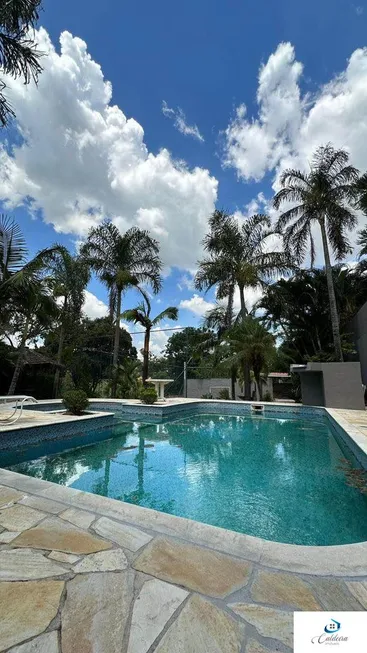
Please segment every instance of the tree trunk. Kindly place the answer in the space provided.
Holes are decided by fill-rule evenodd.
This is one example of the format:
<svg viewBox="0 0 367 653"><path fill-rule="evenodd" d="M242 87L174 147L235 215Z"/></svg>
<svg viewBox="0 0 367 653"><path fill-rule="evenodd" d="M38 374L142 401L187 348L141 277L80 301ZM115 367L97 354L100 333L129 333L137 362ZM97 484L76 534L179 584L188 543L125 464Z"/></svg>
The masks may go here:
<svg viewBox="0 0 367 653"><path fill-rule="evenodd" d="M232 366L231 371L231 399L234 400L236 399L236 385L237 375L237 371L235 366Z"/></svg>
<svg viewBox="0 0 367 653"><path fill-rule="evenodd" d="M59 342L57 356L56 361L58 365L55 370L53 390L53 397L57 399L59 388L60 371L60 367L62 357L64 341L65 337L65 318L67 307L67 297L65 296L63 308L61 318L61 324L59 338Z"/></svg>
<svg viewBox="0 0 367 653"><path fill-rule="evenodd" d="M256 374L255 376L254 374L255 380L256 398L257 401L259 402L261 399L261 390L260 392L261 381L260 376Z"/></svg>
<svg viewBox="0 0 367 653"><path fill-rule="evenodd" d="M329 250L324 217L319 222L321 230L325 264L325 270L326 274L330 309L330 313L332 329L334 347L336 359L342 362L343 360L339 323L339 319L336 301L332 272L332 268L330 260Z"/></svg>
<svg viewBox="0 0 367 653"><path fill-rule="evenodd" d="M145 332L144 342L143 355L143 365L142 380L143 384L145 384L149 375L149 354L150 334L150 330L148 327Z"/></svg>
<svg viewBox="0 0 367 653"><path fill-rule="evenodd" d="M16 364L11 382L8 392L8 395L13 395L15 391L19 378L22 367L24 356L27 337L28 337L29 320L27 317L25 324L22 334L17 361Z"/></svg>
<svg viewBox="0 0 367 653"><path fill-rule="evenodd" d="M247 310L245 302L244 291L244 286L240 285L239 284L240 302L240 313L242 320L247 314Z"/></svg>
<svg viewBox="0 0 367 653"><path fill-rule="evenodd" d="M118 363L119 348L120 336L120 325L121 303L122 290L118 288L117 292L116 305L116 316L115 333L114 340L113 361L112 363L113 367L112 374L111 397L116 399L117 389Z"/></svg>
<svg viewBox="0 0 367 653"><path fill-rule="evenodd" d="M233 311L234 291L234 287L232 283L229 290L227 305L226 309L225 324L226 328L230 328L232 324L233 316Z"/></svg>

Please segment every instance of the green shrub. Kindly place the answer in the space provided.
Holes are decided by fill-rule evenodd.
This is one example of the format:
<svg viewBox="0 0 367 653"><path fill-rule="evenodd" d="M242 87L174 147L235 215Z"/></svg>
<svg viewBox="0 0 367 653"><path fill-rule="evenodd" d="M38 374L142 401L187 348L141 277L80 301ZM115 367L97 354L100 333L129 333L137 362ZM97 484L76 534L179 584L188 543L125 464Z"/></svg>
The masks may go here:
<svg viewBox="0 0 367 653"><path fill-rule="evenodd" d="M230 396L229 389L225 387L225 388L220 389L219 393L218 394L218 398L222 400L229 400L230 398Z"/></svg>
<svg viewBox="0 0 367 653"><path fill-rule="evenodd" d="M264 396L263 399L264 402L273 402L273 399L269 391L266 391Z"/></svg>
<svg viewBox="0 0 367 653"><path fill-rule="evenodd" d="M88 408L89 402L87 394L82 390L69 390L64 394L63 399L63 403L65 407L68 411L74 415L81 415Z"/></svg>
<svg viewBox="0 0 367 653"><path fill-rule="evenodd" d="M213 399L213 397L211 393L209 393L201 395L201 398L204 399Z"/></svg>
<svg viewBox="0 0 367 653"><path fill-rule="evenodd" d="M143 403L148 404L153 404L157 401L158 397L158 396L154 388L153 388L145 387L147 388L143 388L140 392L140 399Z"/></svg>

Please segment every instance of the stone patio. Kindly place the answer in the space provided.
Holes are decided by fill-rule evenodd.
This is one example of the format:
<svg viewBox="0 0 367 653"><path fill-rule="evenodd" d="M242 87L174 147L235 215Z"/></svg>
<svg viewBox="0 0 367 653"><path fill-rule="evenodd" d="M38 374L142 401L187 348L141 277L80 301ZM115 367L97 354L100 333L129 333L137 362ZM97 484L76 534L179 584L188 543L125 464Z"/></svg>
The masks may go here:
<svg viewBox="0 0 367 653"><path fill-rule="evenodd" d="M182 653L253 653L288 652L292 650L293 610L367 610L367 543L336 547L305 547L277 544L75 490L0 469L0 651L15 653Z"/></svg>

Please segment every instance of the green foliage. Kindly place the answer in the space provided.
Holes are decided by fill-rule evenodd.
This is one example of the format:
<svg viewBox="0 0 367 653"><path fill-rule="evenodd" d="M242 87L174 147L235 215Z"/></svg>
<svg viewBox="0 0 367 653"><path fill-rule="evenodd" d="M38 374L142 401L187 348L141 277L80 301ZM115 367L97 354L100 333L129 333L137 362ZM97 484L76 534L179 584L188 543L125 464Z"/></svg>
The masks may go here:
<svg viewBox="0 0 367 653"><path fill-rule="evenodd" d="M139 397L142 402L142 403L149 404L153 404L157 401L158 397L158 396L154 388L148 387L144 387L140 392L140 397Z"/></svg>
<svg viewBox="0 0 367 653"><path fill-rule="evenodd" d="M269 391L266 391L262 399L262 401L267 402L272 402L273 400L273 399Z"/></svg>
<svg viewBox="0 0 367 653"><path fill-rule="evenodd" d="M207 393L200 396L202 397L200 398L205 399L213 399L213 397L211 393Z"/></svg>
<svg viewBox="0 0 367 653"><path fill-rule="evenodd" d="M64 377L62 384L61 391L61 395L62 397L69 392L74 390L75 389L75 385L71 375L70 371L67 371Z"/></svg>
<svg viewBox="0 0 367 653"><path fill-rule="evenodd" d="M229 388L223 388L219 391L218 395L220 396L218 398L222 400L229 400L230 398Z"/></svg>
<svg viewBox="0 0 367 653"><path fill-rule="evenodd" d="M89 404L88 395L82 390L70 390L64 394L63 399L63 403L66 409L71 413L75 415L82 415L87 408Z"/></svg>
<svg viewBox="0 0 367 653"><path fill-rule="evenodd" d="M3 73L14 78L21 77L26 85L32 80L37 81L38 77L42 70L39 60L42 54L38 51L32 30L36 26L39 16L39 11L41 4L41 0L2 0L0 18L0 67ZM0 79L0 122L5 126L11 117L15 117L14 111L2 91L7 87L4 82Z"/></svg>

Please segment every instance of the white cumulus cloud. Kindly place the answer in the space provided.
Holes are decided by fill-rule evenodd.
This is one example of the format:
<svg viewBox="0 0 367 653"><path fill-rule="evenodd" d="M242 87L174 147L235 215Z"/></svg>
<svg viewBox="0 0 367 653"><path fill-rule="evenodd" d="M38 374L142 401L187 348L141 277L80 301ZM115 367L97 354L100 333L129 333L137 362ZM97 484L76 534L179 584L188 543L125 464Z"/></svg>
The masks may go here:
<svg viewBox="0 0 367 653"><path fill-rule="evenodd" d="M200 253L200 241L204 234L208 216L213 211L217 195L217 180L202 168L189 169L182 161L176 162L165 148L157 153L149 152L144 140L144 129L132 118L127 118L119 107L111 103L112 87L104 78L101 68L88 53L86 43L64 31L60 37L60 54L56 50L46 30L42 28L37 33L38 48L47 54L42 61L44 68L37 87L33 84L26 86L19 80L6 79L8 97L16 113L22 143L10 146L4 142L0 150L0 197L8 209L25 204L31 213L41 216L59 232L75 234L79 238L84 237L90 227L99 224L104 217L111 217L122 231L133 225L149 229L160 242L164 265L192 269Z"/></svg>
<svg viewBox="0 0 367 653"><path fill-rule="evenodd" d="M89 291L85 289L84 294L84 301L83 305L82 310L85 316L91 319L101 318L107 316L108 312L108 308L106 304Z"/></svg>
<svg viewBox="0 0 367 653"><path fill-rule="evenodd" d="M195 293L190 299L181 300L179 307L190 311L194 314L201 317L205 315L210 309L214 308L215 304L206 300L201 296Z"/></svg>
<svg viewBox="0 0 367 653"><path fill-rule="evenodd" d="M178 131L184 135L193 137L201 142L204 142L204 138L200 132L197 125L190 125L187 123L185 114L181 108L179 107L175 110L169 107L163 99L162 106L162 113L167 117L174 121L174 125Z"/></svg>
<svg viewBox="0 0 367 653"><path fill-rule="evenodd" d="M224 164L236 169L238 176L244 180L261 180L268 171L274 171L274 189L278 187L279 172L289 166L307 169L312 154L319 145L331 141L335 147L343 147L349 150L353 164L363 170L367 169L367 150L365 146L367 135L367 48L359 48L352 53L344 71L334 77L314 94L302 94L300 84L303 66L296 58L293 46L289 43L281 43L260 70L257 95L258 117L248 116L245 105L240 106L226 130Z"/></svg>

